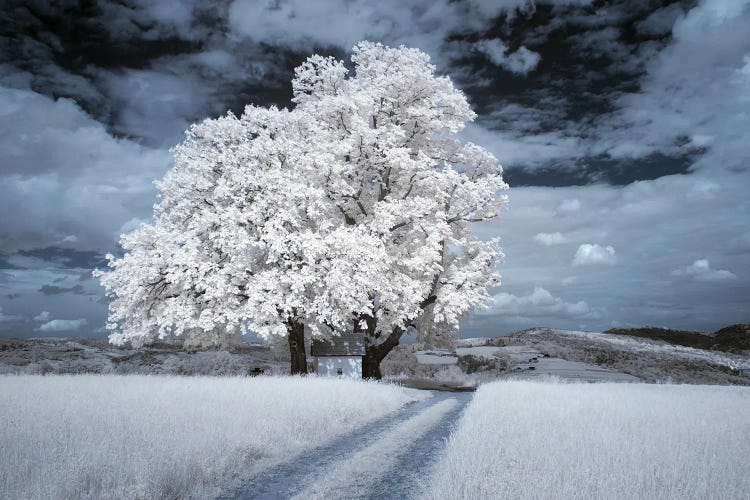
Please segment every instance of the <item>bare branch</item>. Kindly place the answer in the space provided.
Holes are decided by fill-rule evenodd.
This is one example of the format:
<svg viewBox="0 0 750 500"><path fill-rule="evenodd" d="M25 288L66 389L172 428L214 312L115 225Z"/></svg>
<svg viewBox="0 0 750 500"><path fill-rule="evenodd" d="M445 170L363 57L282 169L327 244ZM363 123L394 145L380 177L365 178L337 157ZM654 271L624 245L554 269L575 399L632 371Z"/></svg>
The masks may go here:
<svg viewBox="0 0 750 500"><path fill-rule="evenodd" d="M356 202L362 214L366 216L368 215L364 207L359 199L357 199Z"/></svg>
<svg viewBox="0 0 750 500"><path fill-rule="evenodd" d="M403 195L401 199L403 200L407 198L412 191L414 187L415 183L414 181L416 177L417 173L415 172L411 177L409 181L409 187L405 194Z"/></svg>

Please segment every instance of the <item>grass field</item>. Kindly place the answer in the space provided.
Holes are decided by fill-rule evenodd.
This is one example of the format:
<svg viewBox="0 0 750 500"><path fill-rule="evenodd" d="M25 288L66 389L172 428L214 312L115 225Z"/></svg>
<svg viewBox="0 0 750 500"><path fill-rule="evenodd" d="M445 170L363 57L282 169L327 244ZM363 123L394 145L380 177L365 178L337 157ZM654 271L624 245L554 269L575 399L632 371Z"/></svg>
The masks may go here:
<svg viewBox="0 0 750 500"><path fill-rule="evenodd" d="M340 379L273 377L242 378L88 375L80 376L0 376L0 497L13 499L136 498L211 498L238 479L360 426L426 395L395 386Z"/></svg>
<svg viewBox="0 0 750 500"><path fill-rule="evenodd" d="M494 498L532 499L750 499L750 476L747 472L747 460L750 455L750 389L744 387L628 384L580 384L555 382L505 381L482 386L466 410L443 455L426 481L423 498L479 499Z"/></svg>

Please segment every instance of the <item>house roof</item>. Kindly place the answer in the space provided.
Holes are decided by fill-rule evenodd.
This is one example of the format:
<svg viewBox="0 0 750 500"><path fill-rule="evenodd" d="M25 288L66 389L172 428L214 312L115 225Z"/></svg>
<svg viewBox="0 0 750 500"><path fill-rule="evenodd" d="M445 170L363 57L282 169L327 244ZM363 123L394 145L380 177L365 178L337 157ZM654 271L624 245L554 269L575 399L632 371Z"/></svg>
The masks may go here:
<svg viewBox="0 0 750 500"><path fill-rule="evenodd" d="M329 340L323 340L313 339L311 346L311 356L361 356L365 355L365 344L363 334L344 333L333 337Z"/></svg>

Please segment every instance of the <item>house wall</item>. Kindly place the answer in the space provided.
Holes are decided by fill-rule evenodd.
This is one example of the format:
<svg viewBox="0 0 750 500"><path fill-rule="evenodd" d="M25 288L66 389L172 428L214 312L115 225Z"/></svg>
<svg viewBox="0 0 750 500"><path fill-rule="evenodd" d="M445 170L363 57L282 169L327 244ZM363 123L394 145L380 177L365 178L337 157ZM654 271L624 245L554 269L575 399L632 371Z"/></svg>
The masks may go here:
<svg viewBox="0 0 750 500"><path fill-rule="evenodd" d="M341 376L355 378L362 378L362 356L347 356L329 357L315 357L316 370L317 375L328 376Z"/></svg>

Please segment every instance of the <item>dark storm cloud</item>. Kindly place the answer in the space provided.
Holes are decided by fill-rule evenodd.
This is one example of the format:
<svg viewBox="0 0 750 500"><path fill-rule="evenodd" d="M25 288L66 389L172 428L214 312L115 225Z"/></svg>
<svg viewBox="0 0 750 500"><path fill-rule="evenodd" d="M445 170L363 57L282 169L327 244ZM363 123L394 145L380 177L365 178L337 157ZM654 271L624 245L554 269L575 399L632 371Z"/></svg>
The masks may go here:
<svg viewBox="0 0 750 500"><path fill-rule="evenodd" d="M0 330L30 335L67 329L96 335L106 316L101 292L89 269L103 266L102 253L117 250L118 236L149 219L156 192L151 181L160 178L172 162L167 150L190 123L231 110L239 114L246 104L290 106L292 69L313 52L347 58L351 45L362 38L422 48L465 91L480 117L464 131L466 137L488 147L504 164L512 189L510 210L503 221L480 229L487 236L502 235L508 259L493 308L467 325L471 333L483 333L548 322L557 326L602 328L612 324L658 324L711 329L731 320L745 320L750 270L750 236L744 223L750 212L741 187L748 185L747 159L750 70L750 8L747 1L639 0L389 0L377 3L361 0L279 0L42 2L8 1L0 16L0 196L0 306Z"/></svg>
<svg viewBox="0 0 750 500"><path fill-rule="evenodd" d="M71 287L64 287L53 285L43 285L39 290L39 292L46 296L53 295L57 295L67 293L82 295L84 294L84 288L80 285L75 285Z"/></svg>
<svg viewBox="0 0 750 500"><path fill-rule="evenodd" d="M54 263L57 267L66 268L82 268L87 269L106 265L106 261L102 254L92 251L84 251L55 247L47 247L38 249L24 250L19 250L18 255L25 257L34 257L45 261L49 263Z"/></svg>
<svg viewBox="0 0 750 500"><path fill-rule="evenodd" d="M586 185L595 182L602 182L616 186L623 186L637 181L652 180L669 175L685 174L695 160L695 155L687 155L676 157L671 157L656 152L634 163L629 161L615 160L606 155L586 157L577 161L573 169L563 164L562 168L548 167L532 169L513 167L507 168L505 172L505 180L513 186L550 186L557 187L575 185Z"/></svg>
<svg viewBox="0 0 750 500"><path fill-rule="evenodd" d="M453 36L453 44L460 48L454 62L458 70L456 74L478 110L480 126L521 146L502 156L511 177L524 185L557 185L605 182L620 185L687 171L700 147L683 142L684 147L655 151L634 169L627 158L614 154L604 146L612 130L611 116L617 113L624 95L638 91L649 61L670 43L670 30L658 30L653 26L694 6L695 2L624 1L620 2L595 2L591 5L561 7L542 4L526 15L513 18L499 17L485 32ZM524 47L542 55L536 67L527 74L513 74L487 64L486 59L470 48L488 37L502 37L509 47ZM633 123L623 123L622 128L631 130ZM496 152L506 153L503 143Z"/></svg>
<svg viewBox="0 0 750 500"><path fill-rule="evenodd" d="M132 137L148 146L168 147L174 144L188 124L209 115L221 114L229 108L240 112L251 96L261 105L273 102L287 105L291 96L287 88L292 69L307 56L307 50L295 56L288 49L265 46L251 41L233 38L226 27L228 2L172 2L100 2L93 5L39 2L17 2L7 12L4 22L13 35L0 38L0 49L5 70L2 83L11 87L33 90L51 97L69 97L88 114L104 124L115 136Z"/></svg>

